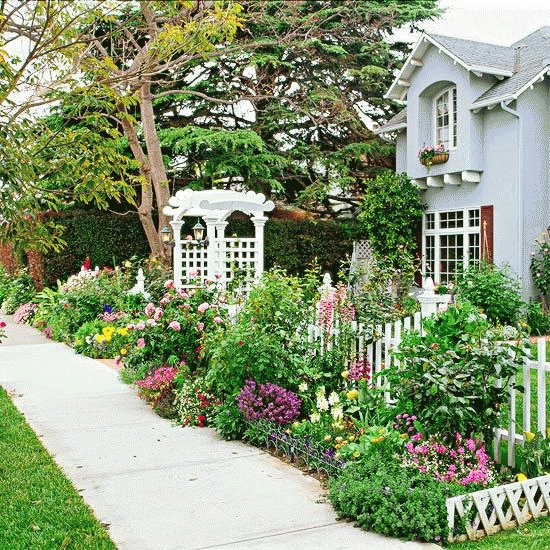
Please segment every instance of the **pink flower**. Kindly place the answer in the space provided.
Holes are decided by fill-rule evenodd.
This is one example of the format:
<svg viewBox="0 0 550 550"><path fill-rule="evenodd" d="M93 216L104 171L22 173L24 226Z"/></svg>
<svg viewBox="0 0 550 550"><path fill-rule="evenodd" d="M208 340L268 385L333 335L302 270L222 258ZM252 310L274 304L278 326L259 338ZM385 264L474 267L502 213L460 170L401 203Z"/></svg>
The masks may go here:
<svg viewBox="0 0 550 550"><path fill-rule="evenodd" d="M194 240L192 239L194 238L190 235L187 235L185 238L185 240L190 241Z"/></svg>
<svg viewBox="0 0 550 550"><path fill-rule="evenodd" d="M198 275L198 271L197 269L193 269L188 271L188 276L192 278L196 277Z"/></svg>
<svg viewBox="0 0 550 550"><path fill-rule="evenodd" d="M188 293L183 289L180 289L178 292L179 297L184 298L182 299L187 299L189 297Z"/></svg>
<svg viewBox="0 0 550 550"><path fill-rule="evenodd" d="M198 323L197 323L196 327L199 332L203 330L204 328L204 323L200 322Z"/></svg>
<svg viewBox="0 0 550 550"><path fill-rule="evenodd" d="M205 282L207 285L212 284L215 282L211 279L206 279Z"/></svg>
<svg viewBox="0 0 550 550"><path fill-rule="evenodd" d="M157 321L161 321L159 320L161 319L163 314L163 310L160 308L156 308L154 315L154 319Z"/></svg>
<svg viewBox="0 0 550 550"><path fill-rule="evenodd" d="M150 303L146 306L144 311L147 316L150 317L154 314L155 309L155 305L152 303Z"/></svg>
<svg viewBox="0 0 550 550"><path fill-rule="evenodd" d="M140 348L144 348L146 344L145 339L143 338L139 338L136 343L136 345Z"/></svg>
<svg viewBox="0 0 550 550"><path fill-rule="evenodd" d="M215 276L215 277L217 280L221 279L222 275L220 273L216 273Z"/></svg>
<svg viewBox="0 0 550 550"><path fill-rule="evenodd" d="M136 329L140 330L144 330L146 327L145 322L142 320L140 320L135 326Z"/></svg>
<svg viewBox="0 0 550 550"><path fill-rule="evenodd" d="M207 310L208 310L210 306L207 302L204 302L200 304L197 309L198 313L202 314L203 313Z"/></svg>
<svg viewBox="0 0 550 550"><path fill-rule="evenodd" d="M171 321L168 326L172 329L176 331L180 331L181 329L180 323L177 321Z"/></svg>
<svg viewBox="0 0 550 550"><path fill-rule="evenodd" d="M136 328L135 324L131 323L129 324L128 324L126 328L129 330L134 330Z"/></svg>
<svg viewBox="0 0 550 550"><path fill-rule="evenodd" d="M146 322L149 327L153 327L156 326L156 321L154 319L150 318L149 320L148 318Z"/></svg>
<svg viewBox="0 0 550 550"><path fill-rule="evenodd" d="M167 280L166 282L165 280L164 287L167 289L175 288L175 284L173 280Z"/></svg>
<svg viewBox="0 0 550 550"><path fill-rule="evenodd" d="M216 324L218 324L222 323L222 318L219 316L217 316L213 318L213 322Z"/></svg>
<svg viewBox="0 0 550 550"><path fill-rule="evenodd" d="M160 301L161 306L162 305L165 305L169 303L170 301L171 300L167 297L163 297Z"/></svg>
<svg viewBox="0 0 550 550"><path fill-rule="evenodd" d="M186 303L183 307L186 309L190 309L191 305L190 307L190 304Z"/></svg>

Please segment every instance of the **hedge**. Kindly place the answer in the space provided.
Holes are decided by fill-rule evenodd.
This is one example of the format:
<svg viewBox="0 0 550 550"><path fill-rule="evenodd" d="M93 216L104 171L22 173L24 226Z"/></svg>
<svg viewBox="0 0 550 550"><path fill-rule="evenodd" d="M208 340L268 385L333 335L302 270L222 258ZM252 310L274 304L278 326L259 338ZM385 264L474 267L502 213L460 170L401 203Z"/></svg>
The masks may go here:
<svg viewBox="0 0 550 550"><path fill-rule="evenodd" d="M46 285L54 285L57 279L63 280L71 274L78 271L86 257L90 258L92 266L112 266L132 257L145 258L149 253L149 247L137 214L118 215L110 212L94 211L78 211L65 216L57 221L66 227L65 238L68 246L60 253L48 253L43 259L44 281ZM330 220L295 220L272 218L265 225L265 264L266 268L278 265L292 274L301 274L316 259L322 270L336 274L342 261L351 253L353 238L360 235L357 226L353 223L342 223ZM226 231L226 235L252 236L254 230L249 219L231 219Z"/></svg>

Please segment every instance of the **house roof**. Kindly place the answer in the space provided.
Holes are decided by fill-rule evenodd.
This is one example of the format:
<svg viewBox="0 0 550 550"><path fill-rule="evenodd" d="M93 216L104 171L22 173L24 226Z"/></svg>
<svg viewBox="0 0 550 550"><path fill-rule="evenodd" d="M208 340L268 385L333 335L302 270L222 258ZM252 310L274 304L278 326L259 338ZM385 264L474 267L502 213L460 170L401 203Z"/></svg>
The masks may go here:
<svg viewBox="0 0 550 550"><path fill-rule="evenodd" d="M422 66L422 58L431 46L434 46L468 70L480 75L492 74L500 80L473 102L471 109L480 109L504 101L512 101L536 82L546 77L550 70L550 26L544 26L509 47L439 35L423 35L413 49L401 70L384 97L401 100L405 99L411 76L416 68ZM401 111L386 124L378 129L376 133L390 132L406 126L406 112ZM405 119L393 120L400 115L404 115Z"/></svg>

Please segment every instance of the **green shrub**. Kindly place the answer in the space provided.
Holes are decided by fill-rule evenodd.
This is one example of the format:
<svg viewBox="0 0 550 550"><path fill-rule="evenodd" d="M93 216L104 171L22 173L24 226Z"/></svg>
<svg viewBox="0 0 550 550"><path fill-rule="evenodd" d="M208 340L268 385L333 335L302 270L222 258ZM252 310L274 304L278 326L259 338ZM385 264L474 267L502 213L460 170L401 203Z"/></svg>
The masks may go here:
<svg viewBox="0 0 550 550"><path fill-rule="evenodd" d="M240 439L245 432L246 426L244 419L237 405L235 404L225 404L227 405L220 406L214 419L213 424L219 434L223 439L230 440Z"/></svg>
<svg viewBox="0 0 550 550"><path fill-rule="evenodd" d="M550 298L550 226L541 236L535 240L535 250L533 253L531 264L531 271L535 285L540 291L542 295Z"/></svg>
<svg viewBox="0 0 550 550"><path fill-rule="evenodd" d="M483 311L492 322L507 325L513 325L517 323L524 304L520 295L520 286L517 280L511 275L508 266L499 267L493 264L482 262L478 265L473 265L460 275L457 282L457 299L470 302Z"/></svg>
<svg viewBox="0 0 550 550"><path fill-rule="evenodd" d="M405 333L398 350L393 354L400 362L383 371L391 387L392 395L397 401L396 412L414 412L422 425L429 434L451 435L458 432L468 436L482 433L486 442L491 440L493 428L500 425L502 410L508 398L506 390L511 378L517 373L523 362L523 356L519 347L500 343L503 338L501 332L492 328L485 315L480 314L472 304L463 302L436 317L424 319L425 336L415 332ZM502 386L496 387L497 378L501 378Z"/></svg>
<svg viewBox="0 0 550 550"><path fill-rule="evenodd" d="M25 270L21 270L13 277L7 277L0 275L4 282L0 282L0 290L3 294L3 300L1 304L1 311L5 314L12 315L18 308L18 307L31 301L34 297L36 293L33 280Z"/></svg>
<svg viewBox="0 0 550 550"><path fill-rule="evenodd" d="M341 517L353 519L363 529L394 537L435 542L443 542L447 540L448 534L446 499L464 492L463 487L435 481L428 476L412 469L403 468L396 462L384 461L376 453L369 458L359 463L350 463L339 477L331 479L329 485L329 497L334 507Z"/></svg>
<svg viewBox="0 0 550 550"><path fill-rule="evenodd" d="M529 328L531 335L542 336L550 334L550 312L545 312L542 303L533 303L528 303L525 315L526 315L526 322Z"/></svg>
<svg viewBox="0 0 550 550"><path fill-rule="evenodd" d="M416 234L419 229L425 206L422 202L418 190L406 174L397 174L390 170L383 172L374 179L366 180L359 218L365 233L368 237L375 252L381 258L386 258L395 270L402 267L403 258L416 254L417 248Z"/></svg>
<svg viewBox="0 0 550 550"><path fill-rule="evenodd" d="M274 270L264 273L261 282L253 288L247 301L235 322L227 326L226 331L213 333L204 343L209 354L209 368L208 379L219 396L234 396L240 391L247 379L253 379L259 383L271 382L280 384L289 389L295 389L300 381L300 375L304 363L305 341L296 329L310 318L308 307L312 299L312 285L318 284L315 278L304 279L288 276L284 271Z"/></svg>

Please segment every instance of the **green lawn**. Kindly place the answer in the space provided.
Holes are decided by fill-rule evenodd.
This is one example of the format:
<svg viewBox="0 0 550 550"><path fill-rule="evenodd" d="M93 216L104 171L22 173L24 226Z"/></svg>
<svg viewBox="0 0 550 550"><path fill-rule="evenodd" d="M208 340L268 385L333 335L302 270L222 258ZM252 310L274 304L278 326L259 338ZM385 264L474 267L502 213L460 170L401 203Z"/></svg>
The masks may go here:
<svg viewBox="0 0 550 550"><path fill-rule="evenodd" d="M106 530L99 523L89 508L44 448L34 433L12 403L4 389L0 387L0 549L116 549Z"/></svg>
<svg viewBox="0 0 550 550"><path fill-rule="evenodd" d="M518 528L509 530L475 541L469 541L452 545L450 548L456 548L456 550L537 550L545 550L550 548L550 517L545 517L537 520L533 520Z"/></svg>

